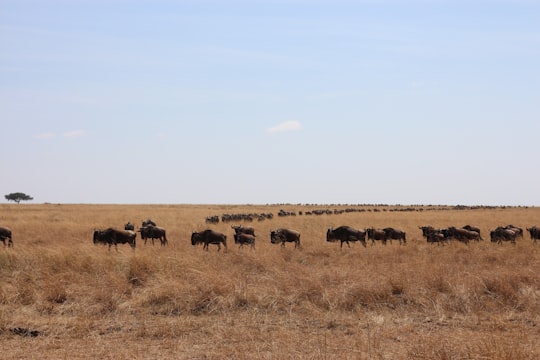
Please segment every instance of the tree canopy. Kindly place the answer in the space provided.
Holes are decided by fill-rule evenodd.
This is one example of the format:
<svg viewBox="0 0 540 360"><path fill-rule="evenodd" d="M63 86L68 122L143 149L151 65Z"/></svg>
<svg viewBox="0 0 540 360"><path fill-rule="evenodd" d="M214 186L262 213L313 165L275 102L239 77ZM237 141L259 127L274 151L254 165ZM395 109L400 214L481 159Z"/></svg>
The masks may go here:
<svg viewBox="0 0 540 360"><path fill-rule="evenodd" d="M19 203L22 201L26 201L33 200L33 197L21 192L15 192L17 193L12 193L5 195L6 200L11 201L15 201L13 202Z"/></svg>

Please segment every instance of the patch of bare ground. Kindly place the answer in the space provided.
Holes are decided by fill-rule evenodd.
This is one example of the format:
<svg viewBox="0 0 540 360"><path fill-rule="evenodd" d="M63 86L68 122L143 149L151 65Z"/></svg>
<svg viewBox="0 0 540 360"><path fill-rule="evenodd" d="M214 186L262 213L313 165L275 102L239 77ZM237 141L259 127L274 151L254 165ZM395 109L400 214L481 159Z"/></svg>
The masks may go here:
<svg viewBox="0 0 540 360"><path fill-rule="evenodd" d="M536 224L540 210L535 208L502 208L432 211L366 211L334 215L288 217L251 223L257 234L256 250L234 246L231 224L204 225L204 217L222 212L278 212L278 206L212 206L180 205L175 206L71 205L1 205L0 225L10 227L14 235L14 249L0 248L0 349L4 359L83 358L123 359L174 358L197 359L243 358L372 359L540 359L540 245L534 245L526 235L515 245L489 243L489 229L512 223L523 228ZM168 247L139 243L133 252L126 244L117 251L92 244L92 229L111 226L121 227L128 221L138 224L149 216L167 230ZM407 231L407 245L353 244L340 250L339 243L325 242L326 228L347 225L360 228L393 226ZM453 242L445 246L427 245L417 226L460 226L470 224L481 227L485 240L467 245ZM190 244L190 234L208 227L227 233L228 250L219 252L211 244L208 252ZM269 231L278 227L289 227L302 232L302 250L295 250L289 243L285 248L269 243ZM290 206L291 210L309 211L309 207Z"/></svg>

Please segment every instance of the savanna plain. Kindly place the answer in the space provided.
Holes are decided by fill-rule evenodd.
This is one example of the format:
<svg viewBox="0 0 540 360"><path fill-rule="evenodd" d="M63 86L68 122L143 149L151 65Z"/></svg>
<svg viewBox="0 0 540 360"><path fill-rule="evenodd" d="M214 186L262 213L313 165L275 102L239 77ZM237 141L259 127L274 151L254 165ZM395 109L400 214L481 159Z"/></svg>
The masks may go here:
<svg viewBox="0 0 540 360"><path fill-rule="evenodd" d="M540 208L526 207L465 208L422 206L407 209L399 206L255 205L125 205L1 204L0 225L12 229L14 248L0 247L0 357L4 359L162 359L517 359L540 359L540 242L535 245L527 233L515 243L491 244L489 230L510 224L524 228L540 224ZM167 230L168 246L142 242L138 233L136 249L120 244L117 250L91 242L94 228L121 227L129 220L138 227L148 217ZM326 240L326 229L343 225L359 228L391 226L406 231L407 245L352 243L350 248ZM481 228L482 241L466 244L454 241L444 246L426 243L419 226L449 227L470 224ZM228 248L219 252L213 244L208 251L190 244L191 232L211 228L227 234ZM275 218L262 221L205 224L205 217L226 213L273 213ZM270 243L269 232L280 226L300 231L302 249ZM232 224L253 226L257 237L255 249L234 245ZM314 209L352 209L363 210L338 214L304 215ZM284 217L275 216L280 209L304 214Z"/></svg>

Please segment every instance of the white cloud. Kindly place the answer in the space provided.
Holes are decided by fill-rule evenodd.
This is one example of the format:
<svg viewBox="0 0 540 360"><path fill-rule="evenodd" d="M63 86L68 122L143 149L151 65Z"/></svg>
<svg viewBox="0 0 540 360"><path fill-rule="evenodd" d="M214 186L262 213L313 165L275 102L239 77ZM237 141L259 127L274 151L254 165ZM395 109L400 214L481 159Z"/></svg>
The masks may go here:
<svg viewBox="0 0 540 360"><path fill-rule="evenodd" d="M63 135L64 137L69 138L77 138L85 136L88 133L84 130L74 130L72 131L64 132Z"/></svg>
<svg viewBox="0 0 540 360"><path fill-rule="evenodd" d="M38 134L33 137L36 139L49 139L55 137L55 134L51 132L47 132L39 134Z"/></svg>
<svg viewBox="0 0 540 360"><path fill-rule="evenodd" d="M87 135L87 131L85 130L74 130L72 131L68 131L61 134L63 137L68 138L74 139L75 138L79 138ZM57 137L57 134L53 132L46 132L38 134L32 136L36 139L51 139Z"/></svg>
<svg viewBox="0 0 540 360"><path fill-rule="evenodd" d="M302 125L297 121L286 121L269 128L266 129L266 132L271 133L278 133L285 132L298 131L303 129Z"/></svg>

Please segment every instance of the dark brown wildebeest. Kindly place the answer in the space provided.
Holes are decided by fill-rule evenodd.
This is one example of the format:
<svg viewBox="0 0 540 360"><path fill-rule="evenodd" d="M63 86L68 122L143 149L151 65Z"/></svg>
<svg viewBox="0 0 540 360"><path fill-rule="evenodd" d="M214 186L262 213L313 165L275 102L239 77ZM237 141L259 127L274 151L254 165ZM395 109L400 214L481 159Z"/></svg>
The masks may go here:
<svg viewBox="0 0 540 360"><path fill-rule="evenodd" d="M239 248L241 248L245 245L250 245L252 250L255 248L255 242L256 238L254 235L240 232L241 233L238 233L234 234L234 239L236 244L239 244Z"/></svg>
<svg viewBox="0 0 540 360"><path fill-rule="evenodd" d="M533 240L533 242L536 242L536 240L540 239L540 228L535 225L530 228L526 228L527 231L529 232L531 240Z"/></svg>
<svg viewBox="0 0 540 360"><path fill-rule="evenodd" d="M113 244L118 252L117 244L129 244L134 250L136 246L136 232L129 230L120 230L112 228L108 228L104 230L95 230L93 236L93 241L94 245L101 244L109 245L109 251Z"/></svg>
<svg viewBox="0 0 540 360"><path fill-rule="evenodd" d="M492 243L495 243L502 244L503 241L509 241L515 244L515 239L516 235L514 231L503 229L498 229L494 230L490 230L490 239Z"/></svg>
<svg viewBox="0 0 540 360"><path fill-rule="evenodd" d="M503 241L508 241L515 245L516 241L519 236L519 228L511 228L508 226L500 226L493 230L489 234L491 238L491 242L502 244Z"/></svg>
<svg viewBox="0 0 540 360"><path fill-rule="evenodd" d="M210 229L208 229L201 232L193 232L191 237L191 241L192 245L203 244L203 249L208 251L208 245L213 244L218 246L218 251L222 250L221 249L221 244L223 244L226 250L227 247L226 240L226 235Z"/></svg>
<svg viewBox="0 0 540 360"><path fill-rule="evenodd" d="M491 242L495 243L502 244L503 241L509 241L515 245L516 243L516 239L518 235L515 230L511 230L505 227L499 227L491 231L490 234Z"/></svg>
<svg viewBox="0 0 540 360"><path fill-rule="evenodd" d="M127 221L129 222L125 224L124 229L125 230L129 230L134 231L134 226L131 222Z"/></svg>
<svg viewBox="0 0 540 360"><path fill-rule="evenodd" d="M480 228L475 226L467 225L466 225L462 227L462 228L467 230L477 232L479 236L479 240L483 240L483 238L481 236Z"/></svg>
<svg viewBox="0 0 540 360"><path fill-rule="evenodd" d="M12 235L12 231L8 228L4 227L0 227L0 241L2 241L5 247L6 245L6 239L7 241L7 246L9 247L13 247Z"/></svg>
<svg viewBox="0 0 540 360"><path fill-rule="evenodd" d="M388 227L383 229L383 230L385 234L385 239L386 241L390 240L390 242L393 240L399 240L399 244L406 244L406 234L404 231L396 229L389 227Z"/></svg>
<svg viewBox="0 0 540 360"><path fill-rule="evenodd" d="M233 225L232 224L232 229L234 229L236 235L237 234L243 233L245 234L249 234L255 236L255 231L253 227L247 227L240 225L237 226Z"/></svg>
<svg viewBox="0 0 540 360"><path fill-rule="evenodd" d="M427 242L432 244L436 242L439 246L442 242L443 246L448 240L440 230L435 230L427 234L426 238Z"/></svg>
<svg viewBox="0 0 540 360"><path fill-rule="evenodd" d="M534 242L532 243L536 243L537 240L540 240L540 228L536 227L538 226L534 226L530 228L527 228L527 231L529 231L531 239Z"/></svg>
<svg viewBox="0 0 540 360"><path fill-rule="evenodd" d="M385 231L381 229L369 228L366 231L368 239L372 241L372 245L374 245L376 240L377 241L381 241L385 246L386 244L386 235Z"/></svg>
<svg viewBox="0 0 540 360"><path fill-rule="evenodd" d="M340 241L340 250L345 241L350 249L349 242L353 242L360 241L365 248L366 246L366 231L362 230L358 230L348 226L341 226L335 229L331 228L327 229L327 241L329 242Z"/></svg>
<svg viewBox="0 0 540 360"><path fill-rule="evenodd" d="M210 223L215 224L219 223L219 217L218 215L214 215L212 216L207 216L205 220L206 223Z"/></svg>
<svg viewBox="0 0 540 360"><path fill-rule="evenodd" d="M466 229L453 227L450 227L446 230L448 230L450 237L462 242L468 244L470 240L474 240L479 241L480 239L480 235L479 233L475 231L471 231Z"/></svg>
<svg viewBox="0 0 540 360"><path fill-rule="evenodd" d="M159 239L162 246L168 245L168 241L166 237L166 231L164 228L156 226L148 225L144 227L143 227L138 230L141 234L141 239L144 240L144 244L146 245L147 239L151 239L152 241L152 245L154 245L154 239Z"/></svg>
<svg viewBox="0 0 540 360"><path fill-rule="evenodd" d="M442 229L435 229L434 227L430 226L422 226L418 228L422 230L423 237L425 237L428 243L437 243L439 246L441 242L444 245L448 240L446 236L445 236Z"/></svg>
<svg viewBox="0 0 540 360"><path fill-rule="evenodd" d="M272 244L276 244L281 243L281 247L285 247L286 242L295 242L295 248L301 248L300 239L300 233L295 230L283 228L279 228L271 231L270 235L270 239Z"/></svg>
<svg viewBox="0 0 540 360"><path fill-rule="evenodd" d="M514 231L516 234L516 238L518 237L523 238L523 229L519 227L515 226L511 224L508 225L502 228Z"/></svg>
<svg viewBox="0 0 540 360"><path fill-rule="evenodd" d="M422 236L426 238L427 238L429 234L436 231L436 229L432 226L420 226L419 229L422 230Z"/></svg>

